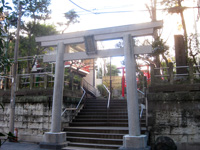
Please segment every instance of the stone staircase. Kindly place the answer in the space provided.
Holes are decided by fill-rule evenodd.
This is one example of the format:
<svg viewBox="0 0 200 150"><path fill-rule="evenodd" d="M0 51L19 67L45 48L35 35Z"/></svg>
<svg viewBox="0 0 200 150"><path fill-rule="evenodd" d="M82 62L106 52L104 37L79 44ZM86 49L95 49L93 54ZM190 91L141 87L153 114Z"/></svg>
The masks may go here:
<svg viewBox="0 0 200 150"><path fill-rule="evenodd" d="M67 141L69 142L68 147L62 148L68 150L94 149L105 149L103 150L110 149L116 149L120 148L123 144L123 136L128 133L128 128L127 105L127 100L114 100L114 99L110 101L110 107L111 108L107 109L107 100L101 99L87 99L85 103L84 107L69 126L63 130L67 133ZM145 122L145 116L143 116L140 121L141 121L141 131L144 135L146 131Z"/></svg>

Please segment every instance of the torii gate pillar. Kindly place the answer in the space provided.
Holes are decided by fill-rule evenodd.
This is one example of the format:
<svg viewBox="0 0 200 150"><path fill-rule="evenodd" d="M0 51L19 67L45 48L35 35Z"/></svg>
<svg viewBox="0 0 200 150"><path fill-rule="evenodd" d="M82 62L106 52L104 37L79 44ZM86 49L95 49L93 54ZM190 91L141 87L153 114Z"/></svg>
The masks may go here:
<svg viewBox="0 0 200 150"><path fill-rule="evenodd" d="M125 150L149 150L149 148L147 146L147 136L145 135L141 135L140 129L139 116L138 94L137 92L136 73L136 66L134 50L134 46L133 39L131 35L128 34L123 37L124 45L125 64L126 68L127 94L127 98L128 116L128 121L129 131L129 135L125 135L123 138L123 147L120 149Z"/></svg>
<svg viewBox="0 0 200 150"><path fill-rule="evenodd" d="M60 149L65 146L67 145L66 138L66 134L65 132L61 132L61 113L62 109L63 91L64 72L64 61L63 57L65 48L65 46L61 41L58 45L57 55L56 56L55 79L53 97L52 114L51 127L51 131L44 134L44 142L40 143L40 148L41 148Z"/></svg>

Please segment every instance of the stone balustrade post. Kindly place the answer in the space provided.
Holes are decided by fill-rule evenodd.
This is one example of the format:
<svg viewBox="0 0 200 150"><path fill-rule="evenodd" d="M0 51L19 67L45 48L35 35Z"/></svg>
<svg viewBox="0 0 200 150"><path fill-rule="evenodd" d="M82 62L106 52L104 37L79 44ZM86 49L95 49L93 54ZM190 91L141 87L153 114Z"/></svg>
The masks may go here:
<svg viewBox="0 0 200 150"><path fill-rule="evenodd" d="M169 81L172 86L174 82L174 78L173 67L173 63L169 63Z"/></svg>
<svg viewBox="0 0 200 150"><path fill-rule="evenodd" d="M45 74L44 75L44 89L47 89L48 84L48 80L47 76L49 75Z"/></svg>
<svg viewBox="0 0 200 150"><path fill-rule="evenodd" d="M33 89L34 79L34 74L30 74L30 90Z"/></svg>
<svg viewBox="0 0 200 150"><path fill-rule="evenodd" d="M152 64L150 65L151 71L150 69L151 77L151 85L155 85L155 71L154 73L155 68L154 64Z"/></svg>
<svg viewBox="0 0 200 150"><path fill-rule="evenodd" d="M16 91L18 91L20 87L21 82L20 77L20 75L15 75L17 76L16 79Z"/></svg>
<svg viewBox="0 0 200 150"><path fill-rule="evenodd" d="M4 91L6 91L8 87L8 78L5 77L4 80Z"/></svg>
<svg viewBox="0 0 200 150"><path fill-rule="evenodd" d="M194 70L193 65L190 61L189 66L189 74L190 84L193 84L194 82Z"/></svg>

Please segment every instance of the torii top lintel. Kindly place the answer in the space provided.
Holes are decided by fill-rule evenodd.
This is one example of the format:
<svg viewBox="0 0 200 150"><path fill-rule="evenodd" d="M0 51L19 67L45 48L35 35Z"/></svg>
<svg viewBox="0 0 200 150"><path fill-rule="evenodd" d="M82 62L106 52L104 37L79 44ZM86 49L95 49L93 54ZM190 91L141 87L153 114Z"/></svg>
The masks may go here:
<svg viewBox="0 0 200 150"><path fill-rule="evenodd" d="M49 36L39 37L36 38L36 42L41 42L41 45L44 46L48 47L52 46L56 46L60 43L62 43L66 45L80 43L84 43L85 41L85 37L93 36L92 37L92 42L97 41L114 39L118 39L122 38L126 35L129 34L134 37L149 35L153 34L154 29L161 28L164 22L160 21L155 21L157 22L152 22L137 24L136 24L114 27L107 28L92 30L75 32L58 35L53 35ZM90 54L86 53L88 52L65 53L64 54L64 61L75 60L89 59L100 58L116 56L124 56L124 52L123 48L117 48L119 49L99 50L94 50L97 52ZM134 47L134 54L143 54L152 53L152 47L150 46L142 46L138 47ZM43 59L44 62L52 62L56 61L56 55L45 55Z"/></svg>
<svg viewBox="0 0 200 150"><path fill-rule="evenodd" d="M163 22L161 21L155 21L157 22L152 22L137 24L135 24L120 26L106 28L98 29L91 30L81 31L69 33L58 35L45 36L41 37L36 37L36 42L41 42L41 45L44 46L48 47L51 46L57 46L59 42L63 42L64 44L68 44L83 43L84 41L84 37L86 36L93 35L95 40L98 41L105 40L122 38L125 34L130 34L135 37L139 36L152 35L155 28L161 28L163 24Z"/></svg>

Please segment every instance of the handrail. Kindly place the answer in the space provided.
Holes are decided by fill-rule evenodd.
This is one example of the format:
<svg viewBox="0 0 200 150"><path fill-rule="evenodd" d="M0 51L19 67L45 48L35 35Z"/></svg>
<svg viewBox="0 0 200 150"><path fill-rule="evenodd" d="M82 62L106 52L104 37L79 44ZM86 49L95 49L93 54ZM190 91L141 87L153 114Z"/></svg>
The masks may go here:
<svg viewBox="0 0 200 150"><path fill-rule="evenodd" d="M81 103L86 93L86 92L82 86L81 88L83 91L84 92L76 108L76 111L79 107L79 106Z"/></svg>
<svg viewBox="0 0 200 150"><path fill-rule="evenodd" d="M66 111L69 110L76 110L80 107L79 106L81 103L86 93L86 92L83 87L80 88L84 91L83 92L81 99L80 99L78 104L77 104L76 108L72 108L68 109L70 108L65 108L65 109L61 114L62 117Z"/></svg>
<svg viewBox="0 0 200 150"><path fill-rule="evenodd" d="M142 117L143 111L146 107L144 106L146 105L142 104L141 105L140 118ZM143 95L145 98L145 93L138 89L136 90Z"/></svg>
<svg viewBox="0 0 200 150"><path fill-rule="evenodd" d="M87 88L85 89L89 91L96 96L96 92L97 94L96 90L97 91L95 87L89 83L84 79L83 80L83 87Z"/></svg>
<svg viewBox="0 0 200 150"><path fill-rule="evenodd" d="M148 102L147 98L146 87L144 90L144 92L143 92L138 89L136 90L139 92L144 96L145 100L145 104L146 105L142 104L141 105L140 118L142 118L143 110L146 109L146 126L148 126Z"/></svg>
<svg viewBox="0 0 200 150"><path fill-rule="evenodd" d="M145 105L143 104L139 105L141 106L140 117L141 118L142 118L143 110L145 109Z"/></svg>
<svg viewBox="0 0 200 150"><path fill-rule="evenodd" d="M138 89L136 90L143 95L145 95L145 93Z"/></svg>
<svg viewBox="0 0 200 150"><path fill-rule="evenodd" d="M111 97L110 92L107 87L103 84L104 88L106 89L109 94L108 98L107 109L109 109L110 105L110 95Z"/></svg>

